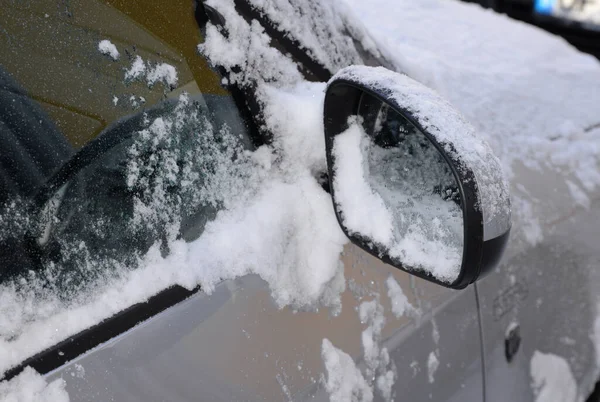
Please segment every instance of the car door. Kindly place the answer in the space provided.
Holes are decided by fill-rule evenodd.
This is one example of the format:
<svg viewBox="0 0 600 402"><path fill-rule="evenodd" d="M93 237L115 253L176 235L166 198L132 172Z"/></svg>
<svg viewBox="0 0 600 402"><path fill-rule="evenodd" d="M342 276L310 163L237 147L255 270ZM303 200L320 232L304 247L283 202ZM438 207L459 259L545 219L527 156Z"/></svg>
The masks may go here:
<svg viewBox="0 0 600 402"><path fill-rule="evenodd" d="M511 245L502 263L494 273L477 284L479 290L485 348L487 401L513 400L518 401L540 400L551 395L561 400L586 400L598 379L598 290L600 286L598 271L599 258L595 240L598 234L598 211L597 196L591 196L589 206L574 205L568 189L568 179L549 170L540 172L520 167L518 184L513 188L513 193L533 208L532 213L540 217L539 224L542 236L533 244L526 236L525 221L515 222Z"/></svg>
<svg viewBox="0 0 600 402"><path fill-rule="evenodd" d="M280 400L316 398L330 399L332 390L327 384L357 365L365 387L357 392L368 400L369 388L377 399L444 400L477 400L483 395L481 347L475 288L453 291L434 285L392 268L351 245L346 245L342 258L347 287L341 296L341 308L299 311L289 307L281 308L275 303L265 282L255 275L220 282L210 294L197 290L170 289L59 342L47 341L43 349L8 374L13 377L23 365L31 365L46 375L49 381L62 377L72 400ZM4 45L2 64L23 85L76 150L86 144L113 122L143 107L183 92L222 93L218 78L194 51L199 38L193 17L183 14L178 20L182 32L191 36L171 36L173 20L159 18L176 15L178 9L168 10L144 2L145 11L135 10L136 3L72 2L66 5L49 1L37 4L12 3L3 16L5 29L22 35L9 35ZM174 89L168 81L150 88L142 82L124 82L121 77L133 67L138 57L175 66L179 75ZM97 42L107 37L126 51L119 61L97 51ZM34 73L41 60L52 60L40 77ZM336 358L345 363L339 367L332 365ZM26 27L39 27L31 32Z"/></svg>

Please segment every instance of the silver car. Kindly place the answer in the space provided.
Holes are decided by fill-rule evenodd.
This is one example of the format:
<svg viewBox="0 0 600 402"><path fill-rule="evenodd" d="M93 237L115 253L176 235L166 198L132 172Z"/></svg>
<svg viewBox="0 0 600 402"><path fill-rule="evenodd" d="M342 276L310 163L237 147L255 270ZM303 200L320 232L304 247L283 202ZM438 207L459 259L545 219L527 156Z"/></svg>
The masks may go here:
<svg viewBox="0 0 600 402"><path fill-rule="evenodd" d="M479 129L486 125L468 119L442 96L408 76L345 3L281 0L190 1L54 0L21 1L2 0L0 27L0 400L170 401L305 400L360 401L595 401L600 396L593 391L600 376L600 263L598 188L577 186L580 176L545 165L513 164L509 183L504 179L503 164ZM538 219L533 236L523 217L533 208ZM600 129L598 124L584 127L580 135L590 139ZM598 160L593 158L585 173L598 176Z"/></svg>

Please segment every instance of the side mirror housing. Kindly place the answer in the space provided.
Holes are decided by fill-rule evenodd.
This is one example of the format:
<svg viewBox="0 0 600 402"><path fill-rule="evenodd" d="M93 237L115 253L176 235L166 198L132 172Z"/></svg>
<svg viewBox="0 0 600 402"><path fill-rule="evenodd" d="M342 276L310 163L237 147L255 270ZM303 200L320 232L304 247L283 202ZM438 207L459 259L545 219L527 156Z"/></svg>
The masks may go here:
<svg viewBox="0 0 600 402"><path fill-rule="evenodd" d="M379 67L351 66L340 71L328 83L324 106L324 124L330 187L337 219L343 230L353 243L387 263L422 278L450 288L461 289L488 273L500 260L510 234L511 216L508 186L503 176L500 163L489 146L459 112L432 90L404 75Z"/></svg>

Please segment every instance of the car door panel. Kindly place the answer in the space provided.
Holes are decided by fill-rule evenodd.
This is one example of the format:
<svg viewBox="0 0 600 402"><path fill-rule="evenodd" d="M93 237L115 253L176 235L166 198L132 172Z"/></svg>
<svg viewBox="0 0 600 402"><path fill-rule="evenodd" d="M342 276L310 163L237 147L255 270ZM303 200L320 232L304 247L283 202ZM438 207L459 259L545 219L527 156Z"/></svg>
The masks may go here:
<svg viewBox="0 0 600 402"><path fill-rule="evenodd" d="M360 367L364 367L360 335L365 326L360 322L356 309L360 302L378 297L384 307L387 324L383 332L381 346L387 347L398 373L393 389L398 400L408 397L412 400L463 400L482 395L482 373L479 352L479 331L473 289L454 293L447 300L427 293L426 287L406 274L386 266L354 246L347 246L344 256L347 277L355 284L342 295L342 311L336 315L326 308L316 312L279 309L273 302L266 284L255 275L221 283L211 295L200 292L49 374L48 381L61 377L66 381L71 400L197 400L303 400L307 397L328 400L322 381L325 375L321 353L323 338L329 339L333 345L354 357ZM384 283L389 274L394 275L412 305L421 305L421 314L395 318L391 313ZM440 363L435 370L427 369L432 352Z"/></svg>
<svg viewBox="0 0 600 402"><path fill-rule="evenodd" d="M532 202L535 214L542 217L539 223L543 236L535 246L525 239L524 219L514 234L505 257L495 272L477 284L479 290L485 351L487 401L532 401L542 392L550 392L566 400L585 399L598 379L598 354L594 344L598 338L597 324L600 280L598 245L597 239L600 233L600 203L592 198L589 206L574 205L562 177L522 169L519 181L525 184L513 188L513 192L523 198L523 188L527 189L526 199ZM508 328L519 327L520 348L511 362L507 362L505 341ZM574 387L576 395L571 391L561 394L564 390ZM552 204L542 201L551 196Z"/></svg>

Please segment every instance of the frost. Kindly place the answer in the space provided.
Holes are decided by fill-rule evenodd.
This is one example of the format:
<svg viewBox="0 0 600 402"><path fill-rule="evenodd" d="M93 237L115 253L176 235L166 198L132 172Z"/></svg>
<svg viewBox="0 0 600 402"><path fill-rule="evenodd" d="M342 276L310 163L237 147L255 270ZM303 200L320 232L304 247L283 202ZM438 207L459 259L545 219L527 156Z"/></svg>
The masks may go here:
<svg viewBox="0 0 600 402"><path fill-rule="evenodd" d="M386 281L386 285L388 290L387 294L391 301L391 309L393 314L398 318L402 316L407 313L411 313L416 312L415 308L411 305L399 284L392 275L389 275Z"/></svg>
<svg viewBox="0 0 600 402"><path fill-rule="evenodd" d="M570 367L567 361L562 357L552 354L543 353L539 351L535 351L530 362L530 373L532 380L532 387L536 398L535 402L574 402L578 400L577 389L577 384Z"/></svg>
<svg viewBox="0 0 600 402"><path fill-rule="evenodd" d="M103 40L99 42L98 46L98 50L103 54L110 56L115 61L119 59L120 55L115 45L113 44L108 40Z"/></svg>
<svg viewBox="0 0 600 402"><path fill-rule="evenodd" d="M40 374L30 367L26 367L19 375L8 381L4 381L0 382L0 400L8 402L67 402L71 399L65 389L66 382L62 379L57 379L48 384Z"/></svg>
<svg viewBox="0 0 600 402"><path fill-rule="evenodd" d="M327 378L325 384L325 389L327 390L331 402L369 402L373 400L373 390L368 384L350 356L342 351L334 347L329 340L323 339L321 353L327 373Z"/></svg>

